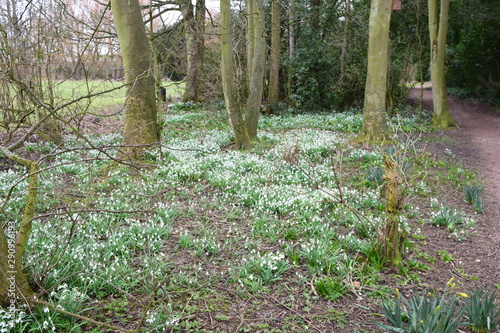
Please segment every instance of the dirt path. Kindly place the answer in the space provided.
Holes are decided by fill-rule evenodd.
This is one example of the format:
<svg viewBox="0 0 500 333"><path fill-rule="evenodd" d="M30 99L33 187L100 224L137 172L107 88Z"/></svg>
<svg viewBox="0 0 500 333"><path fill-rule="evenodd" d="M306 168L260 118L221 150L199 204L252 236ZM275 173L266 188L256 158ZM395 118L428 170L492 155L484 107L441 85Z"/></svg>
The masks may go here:
<svg viewBox="0 0 500 333"><path fill-rule="evenodd" d="M484 202L485 206L484 221L476 226L477 237L470 237L466 243L456 243L454 250L455 257L460 259L469 274L479 277L479 283L491 285L500 283L500 115L494 112L489 104L463 100L450 96L450 108L453 119L458 127L445 132L443 136L449 138L449 149L458 157L462 159L470 168L478 171L485 186ZM432 110L432 92L424 89L423 104L425 109ZM413 89L409 95L409 99L418 103L420 96L420 89Z"/></svg>

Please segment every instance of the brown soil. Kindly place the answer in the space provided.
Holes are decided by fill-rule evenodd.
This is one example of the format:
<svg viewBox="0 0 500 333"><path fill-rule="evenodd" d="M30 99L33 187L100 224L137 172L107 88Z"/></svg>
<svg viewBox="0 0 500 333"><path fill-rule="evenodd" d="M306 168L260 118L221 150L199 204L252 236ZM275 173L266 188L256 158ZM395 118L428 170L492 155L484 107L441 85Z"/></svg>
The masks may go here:
<svg viewBox="0 0 500 333"><path fill-rule="evenodd" d="M453 153L458 162L464 163L469 169L476 170L479 174L479 181L484 185L485 191L483 198L485 207L483 216L479 215L477 219L480 223L475 227L473 237L468 237L466 242L457 242L445 245L448 241L438 235L432 236L428 239L430 247L445 248L457 259L448 269L451 275L444 271L433 270L434 280L441 283L452 275L457 277L464 287L470 287L477 284L493 288L500 283L500 191L500 134L500 114L496 113L491 105L472 101L461 100L451 95L449 99L452 117L457 126L451 130L435 134L441 137L431 150L443 152L446 147ZM432 90L423 89L423 108L432 111ZM410 102L418 103L420 99L420 89L413 89L409 95ZM463 201L463 193L459 198L457 194L456 201ZM459 272L466 272L466 274L456 274Z"/></svg>

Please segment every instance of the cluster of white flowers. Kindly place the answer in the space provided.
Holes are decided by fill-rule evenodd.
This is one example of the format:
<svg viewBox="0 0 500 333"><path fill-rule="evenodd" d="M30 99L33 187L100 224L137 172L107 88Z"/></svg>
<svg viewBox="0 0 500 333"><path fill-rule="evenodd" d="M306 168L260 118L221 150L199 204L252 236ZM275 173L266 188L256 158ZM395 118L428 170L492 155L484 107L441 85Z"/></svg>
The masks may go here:
<svg viewBox="0 0 500 333"><path fill-rule="evenodd" d="M360 130L362 123L362 113L358 113L344 112L340 113L328 112L330 113L314 114L302 114L291 117L289 116L277 116L261 118L259 126L264 129L272 129L276 130L283 129L297 129L304 128L319 129L333 131L354 132Z"/></svg>
<svg viewBox="0 0 500 333"><path fill-rule="evenodd" d="M17 328L21 326L24 321L28 316L25 312L17 309L15 310L7 310L0 307L0 333L6 333L18 331Z"/></svg>

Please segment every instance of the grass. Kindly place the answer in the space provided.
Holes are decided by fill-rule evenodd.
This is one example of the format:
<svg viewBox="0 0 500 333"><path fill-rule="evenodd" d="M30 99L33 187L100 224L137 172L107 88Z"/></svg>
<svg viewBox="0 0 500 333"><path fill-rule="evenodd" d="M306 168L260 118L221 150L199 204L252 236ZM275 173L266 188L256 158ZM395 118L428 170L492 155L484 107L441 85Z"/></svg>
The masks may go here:
<svg viewBox="0 0 500 333"><path fill-rule="evenodd" d="M90 104L91 110L94 110L113 107L117 105L122 105L125 101L125 87L119 88L124 85L122 81L65 81L61 82L55 82L55 90L54 94L60 98L61 102L72 100L92 94L105 91L111 91L90 100ZM171 82L164 81L161 85L167 89L166 95L175 98L182 95L183 87L183 83ZM89 101L85 99L85 103L89 103Z"/></svg>
<svg viewBox="0 0 500 333"><path fill-rule="evenodd" d="M345 327L345 318L331 315L339 312L338 303L351 298L373 313L379 297L387 292L386 278L382 278L377 233L385 218L384 207L378 186L380 173L373 170L381 165L381 153L377 150L351 145L349 141L359 129L361 112L262 117L259 133L261 142L253 152L243 152L227 149L233 139L223 111L217 108L176 105L165 116L164 148L149 152L148 157L155 168L139 171L126 166L109 168L100 151L71 149L86 146L82 140L68 135L65 148L49 162L52 167L40 174L38 212L48 215L34 223L25 263L36 285L48 291L48 301L78 313L128 325L137 322L147 307L145 329L159 332L172 330L187 332L272 330L276 332L302 332L331 329L332 322ZM14 325L11 332L47 330L72 331L97 329L42 307L31 313L26 311L14 314L0 313L0 325ZM466 176L462 171L442 166L447 175L430 181L423 177L406 189L420 200L407 203L401 215L401 226L410 232L422 227L418 222L430 218L437 208L420 209L435 192L434 182L446 182L451 174L458 182ZM23 170L15 168L0 172L0 199L14 186L8 204L0 214L1 221L19 220L25 182L15 185ZM425 128L425 123L409 116L391 120L403 145L405 136ZM93 144L104 147L120 144L119 134L90 137ZM26 147L33 153L46 153L56 148L40 143L33 143ZM413 262L403 269L408 276L418 276L424 265ZM410 172L431 172L418 159L418 151ZM109 101L98 100L94 106L104 107ZM71 89L64 92L65 97L82 90ZM453 224L453 232L464 225L464 221ZM436 225L448 227L451 222ZM369 325L362 330L374 330Z"/></svg>

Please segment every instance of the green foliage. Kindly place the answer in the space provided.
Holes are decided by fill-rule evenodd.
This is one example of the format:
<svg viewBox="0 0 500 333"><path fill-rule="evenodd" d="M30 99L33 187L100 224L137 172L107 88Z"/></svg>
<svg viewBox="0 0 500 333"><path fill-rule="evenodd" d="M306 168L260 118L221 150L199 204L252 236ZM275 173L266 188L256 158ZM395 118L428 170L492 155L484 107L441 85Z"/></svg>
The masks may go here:
<svg viewBox="0 0 500 333"><path fill-rule="evenodd" d="M500 6L497 0L457 0L450 7L450 18L448 50L448 68L447 77L449 86L462 87L468 90L470 94L484 94L492 101L498 94L499 90L496 84L500 78L500 72L498 65L500 38L498 32L500 28L498 17L500 13Z"/></svg>
<svg viewBox="0 0 500 333"><path fill-rule="evenodd" d="M390 301L382 303L384 311L384 315L391 325L379 323L374 323L378 326L388 331L404 333L419 333L434 332L438 333L457 332L461 327L466 326L470 327L474 332L492 332L500 323L500 310L495 302L496 292L477 288L469 295L461 292L457 293L460 296L464 298L465 302L458 300L455 294L445 293L440 294L436 293L428 293L424 291L421 295L416 294L407 299L396 290L396 298ZM464 313L468 320L467 322L462 322L462 317ZM451 284L452 288L456 285Z"/></svg>
<svg viewBox="0 0 500 333"><path fill-rule="evenodd" d="M294 56L290 58L285 58L285 64L291 85L289 99L296 108L302 111L321 110L331 110L335 108L342 108L361 105L364 92L366 69L367 34L361 33L363 27L353 24L349 28L348 34L349 44L343 74L341 71L339 61L343 36L344 21L339 19L344 13L331 3L325 3L321 9L321 15L313 15L314 19L310 19L311 11L310 4L306 2L295 2L296 21L304 20L298 32ZM367 19L368 11L363 5L356 9L351 11L351 20L360 20ZM320 24L322 29L317 29Z"/></svg>
<svg viewBox="0 0 500 333"><path fill-rule="evenodd" d="M481 193L482 195L484 188L481 186L474 185L470 186L466 186L464 189L465 198L466 202L472 204L474 208L475 211L479 212L483 212L483 205L481 197Z"/></svg>
<svg viewBox="0 0 500 333"><path fill-rule="evenodd" d="M433 216L431 222L432 225L445 227L449 230L454 230L466 222L464 213L453 208L446 207L441 205L437 213L433 213Z"/></svg>
<svg viewBox="0 0 500 333"><path fill-rule="evenodd" d="M458 303L455 295L431 293L425 291L420 295L416 294L407 299L398 292L395 299L391 301L382 303L385 316L391 325L376 323L376 325L387 331L403 333L423 333L427 332L452 333L457 332L462 323L460 319L464 310L463 308L457 307Z"/></svg>
<svg viewBox="0 0 500 333"><path fill-rule="evenodd" d="M440 256L442 261L448 263L446 262L451 262L455 260L455 258L449 253L445 250L438 250L437 252L439 256Z"/></svg>
<svg viewBox="0 0 500 333"><path fill-rule="evenodd" d="M177 102L173 103L168 106L168 110L174 112L191 111L195 109L197 107L196 106L193 102L189 101L185 103L179 102Z"/></svg>
<svg viewBox="0 0 500 333"><path fill-rule="evenodd" d="M486 289L480 289L478 287L466 298L465 307L465 312L468 319L468 326L475 332L492 332L500 323L500 309L499 304L495 302L496 291L490 291Z"/></svg>
<svg viewBox="0 0 500 333"><path fill-rule="evenodd" d="M367 175L367 180L369 185L374 187L377 188L383 184L383 179L384 171L381 167L377 166L371 166L368 168Z"/></svg>
<svg viewBox="0 0 500 333"><path fill-rule="evenodd" d="M243 265L234 269L232 273L233 275L233 282L239 283L244 286L248 286L254 292L261 291L263 286L271 284L281 279L282 274L291 267L285 258L284 253L273 253L269 252L261 254L252 251L252 252L249 258L242 258Z"/></svg>
<svg viewBox="0 0 500 333"><path fill-rule="evenodd" d="M326 300L335 301L341 297L347 292L347 288L342 280L338 277L325 277L315 281L315 287L318 294L323 296Z"/></svg>

